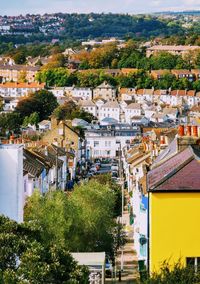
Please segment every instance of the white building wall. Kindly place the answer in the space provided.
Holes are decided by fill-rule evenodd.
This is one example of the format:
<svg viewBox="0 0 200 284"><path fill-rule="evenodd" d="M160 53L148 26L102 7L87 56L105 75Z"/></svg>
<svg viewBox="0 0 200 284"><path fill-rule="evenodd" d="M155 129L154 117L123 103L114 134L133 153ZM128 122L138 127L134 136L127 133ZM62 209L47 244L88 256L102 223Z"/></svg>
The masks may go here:
<svg viewBox="0 0 200 284"><path fill-rule="evenodd" d="M88 88L74 88L71 93L72 95L72 97L76 97L80 98L84 100L92 100L92 89Z"/></svg>
<svg viewBox="0 0 200 284"><path fill-rule="evenodd" d="M141 109L128 109L128 108L124 110L125 114L125 122L130 124L132 120L130 119L134 116L140 116L141 114Z"/></svg>
<svg viewBox="0 0 200 284"><path fill-rule="evenodd" d="M99 114L98 118L100 121L105 118L107 117L115 119L118 121L120 120L120 108L113 108L103 107L99 110Z"/></svg>
<svg viewBox="0 0 200 284"><path fill-rule="evenodd" d="M97 158L104 157L115 158L116 156L117 150L118 152L120 148L120 144L116 142L119 141L121 142L121 148L122 148L127 145L126 144L127 140L129 140L129 141L134 138L130 136L123 136L118 137L110 136L88 136L87 138L86 136L87 146L87 152L89 152L91 158Z"/></svg>
<svg viewBox="0 0 200 284"><path fill-rule="evenodd" d="M97 107L95 106L85 106L81 108L83 109L87 112L91 113L92 115L96 117L97 115Z"/></svg>
<svg viewBox="0 0 200 284"><path fill-rule="evenodd" d="M23 145L0 145L0 213L18 222L23 222L23 215L24 193L23 167Z"/></svg>

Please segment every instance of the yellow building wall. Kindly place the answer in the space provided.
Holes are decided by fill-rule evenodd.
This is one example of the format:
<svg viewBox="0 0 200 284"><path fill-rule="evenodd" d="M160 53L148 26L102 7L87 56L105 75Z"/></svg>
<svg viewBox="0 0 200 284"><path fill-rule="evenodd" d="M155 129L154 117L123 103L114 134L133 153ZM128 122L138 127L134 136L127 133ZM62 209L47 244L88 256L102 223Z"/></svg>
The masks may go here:
<svg viewBox="0 0 200 284"><path fill-rule="evenodd" d="M150 193L150 232L149 257L150 272L158 271L162 262L166 260L172 265L180 259L185 266L186 261L186 257L200 257L200 193L178 193L174 193Z"/></svg>

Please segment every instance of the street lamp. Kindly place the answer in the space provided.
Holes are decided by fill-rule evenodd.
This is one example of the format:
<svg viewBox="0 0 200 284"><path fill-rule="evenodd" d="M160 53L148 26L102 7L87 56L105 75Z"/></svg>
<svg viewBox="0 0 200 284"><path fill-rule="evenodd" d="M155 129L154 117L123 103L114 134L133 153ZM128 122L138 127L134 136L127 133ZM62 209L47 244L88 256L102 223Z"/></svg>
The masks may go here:
<svg viewBox="0 0 200 284"><path fill-rule="evenodd" d="M122 194L122 200L121 217L121 223L123 226L123 218L124 202L124 185L123 181L122 168L122 151L121 142L122 141L118 140L117 139L116 144L119 144L119 170L120 182ZM121 271L123 271L123 247L121 250Z"/></svg>
<svg viewBox="0 0 200 284"><path fill-rule="evenodd" d="M120 182L122 193L122 201L121 216L121 222L123 225L123 218L124 202L124 189L123 182L122 167L122 155L121 142L122 141L118 140L117 139L116 144L119 144L119 172Z"/></svg>

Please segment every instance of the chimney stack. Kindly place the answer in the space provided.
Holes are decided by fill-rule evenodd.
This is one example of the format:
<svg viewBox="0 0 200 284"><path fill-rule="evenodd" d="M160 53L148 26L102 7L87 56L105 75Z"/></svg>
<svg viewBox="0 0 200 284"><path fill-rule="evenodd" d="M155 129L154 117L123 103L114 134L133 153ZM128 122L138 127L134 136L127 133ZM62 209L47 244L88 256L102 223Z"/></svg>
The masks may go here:
<svg viewBox="0 0 200 284"><path fill-rule="evenodd" d="M193 125L192 128L192 136L197 137L198 137L198 127L195 125Z"/></svg>
<svg viewBox="0 0 200 284"><path fill-rule="evenodd" d="M164 136L160 136L160 145L164 145L165 143L165 137Z"/></svg>
<svg viewBox="0 0 200 284"><path fill-rule="evenodd" d="M186 134L187 136L191 136L191 127L192 126L188 125L186 127Z"/></svg>
<svg viewBox="0 0 200 284"><path fill-rule="evenodd" d="M184 125L179 125L178 130L178 134L180 137L184 136Z"/></svg>

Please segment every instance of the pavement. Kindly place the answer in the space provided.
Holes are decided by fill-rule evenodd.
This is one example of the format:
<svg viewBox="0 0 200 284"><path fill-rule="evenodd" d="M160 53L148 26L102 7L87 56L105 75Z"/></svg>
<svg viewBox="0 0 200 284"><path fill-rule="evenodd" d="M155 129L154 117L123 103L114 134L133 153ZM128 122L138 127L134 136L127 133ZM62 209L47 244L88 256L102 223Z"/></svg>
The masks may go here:
<svg viewBox="0 0 200 284"><path fill-rule="evenodd" d="M129 212L127 210L126 205L125 208L123 215L123 219L124 229L126 233L126 239L127 241L124 247L120 250L119 250L116 261L117 267L117 272L121 270L122 268L121 277L121 281L119 282L119 277L117 277L116 281L115 281L111 279L106 279L106 283L134 283L139 283L138 281L139 277L138 266L138 261L136 253L134 249L134 241L133 237L134 233L133 226L130 226ZM125 197L125 198L128 197L126 192Z"/></svg>

